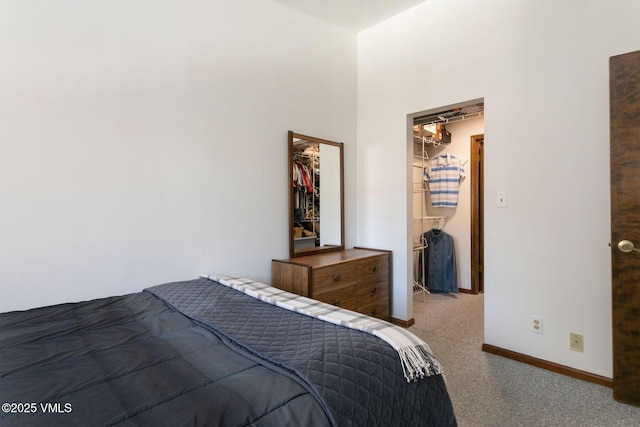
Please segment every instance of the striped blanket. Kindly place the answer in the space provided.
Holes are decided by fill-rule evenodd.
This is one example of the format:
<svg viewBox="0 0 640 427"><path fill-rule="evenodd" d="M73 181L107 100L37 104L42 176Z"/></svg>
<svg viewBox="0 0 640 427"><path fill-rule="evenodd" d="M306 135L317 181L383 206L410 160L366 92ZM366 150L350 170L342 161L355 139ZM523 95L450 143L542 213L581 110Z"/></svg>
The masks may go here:
<svg viewBox="0 0 640 427"><path fill-rule="evenodd" d="M426 376L442 374L442 369L426 343L409 331L393 324L361 314L275 288L266 284L246 278L211 275L200 275L203 277L244 293L252 297L276 306L325 321L371 334L385 341L397 351L401 361L405 378L410 382Z"/></svg>

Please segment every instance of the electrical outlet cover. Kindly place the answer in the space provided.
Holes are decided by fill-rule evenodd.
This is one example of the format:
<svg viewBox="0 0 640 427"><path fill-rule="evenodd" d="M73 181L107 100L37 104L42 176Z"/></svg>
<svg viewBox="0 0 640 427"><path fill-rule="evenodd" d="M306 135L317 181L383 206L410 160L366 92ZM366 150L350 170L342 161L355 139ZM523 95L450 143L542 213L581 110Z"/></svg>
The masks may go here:
<svg viewBox="0 0 640 427"><path fill-rule="evenodd" d="M574 333L570 333L570 350L578 352L584 352L584 346L583 335L578 334Z"/></svg>
<svg viewBox="0 0 640 427"><path fill-rule="evenodd" d="M541 316L530 315L531 328L531 332L541 334L543 334L543 320Z"/></svg>
<svg viewBox="0 0 640 427"><path fill-rule="evenodd" d="M497 201L496 199L497 207L500 208L506 208L507 206L507 193L505 192L498 192L497 195Z"/></svg>

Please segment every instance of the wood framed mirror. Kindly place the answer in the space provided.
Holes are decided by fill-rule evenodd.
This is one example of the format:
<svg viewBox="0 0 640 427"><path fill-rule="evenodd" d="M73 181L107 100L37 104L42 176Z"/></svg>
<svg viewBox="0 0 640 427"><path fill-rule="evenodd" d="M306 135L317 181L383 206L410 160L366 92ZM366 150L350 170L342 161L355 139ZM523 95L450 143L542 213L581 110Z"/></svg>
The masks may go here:
<svg viewBox="0 0 640 427"><path fill-rule="evenodd" d="M291 258L325 252L344 250L344 176L343 143L330 141L288 131L289 179L289 252Z"/></svg>

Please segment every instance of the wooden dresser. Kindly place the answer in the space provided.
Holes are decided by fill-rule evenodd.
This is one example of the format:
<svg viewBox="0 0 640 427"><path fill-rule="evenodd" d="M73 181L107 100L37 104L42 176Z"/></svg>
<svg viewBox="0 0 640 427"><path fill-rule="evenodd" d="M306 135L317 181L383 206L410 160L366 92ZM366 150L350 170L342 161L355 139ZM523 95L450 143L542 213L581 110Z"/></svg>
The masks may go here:
<svg viewBox="0 0 640 427"><path fill-rule="evenodd" d="M385 320L390 320L391 262L391 251L355 248L340 251L272 261L272 286L291 292Z"/></svg>

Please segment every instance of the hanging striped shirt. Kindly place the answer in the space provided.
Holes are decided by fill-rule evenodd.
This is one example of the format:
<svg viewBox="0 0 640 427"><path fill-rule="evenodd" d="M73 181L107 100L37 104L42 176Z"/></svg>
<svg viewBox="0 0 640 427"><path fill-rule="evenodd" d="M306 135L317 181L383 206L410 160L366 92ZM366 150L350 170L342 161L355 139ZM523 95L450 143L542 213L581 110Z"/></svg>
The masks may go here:
<svg viewBox="0 0 640 427"><path fill-rule="evenodd" d="M428 182L428 186L430 193L432 206L437 207L448 207L453 208L457 207L459 194L459 186L461 179L465 177L462 160L450 154L441 154L428 162L424 172L424 180Z"/></svg>

